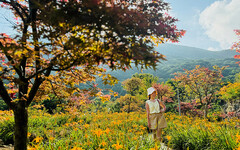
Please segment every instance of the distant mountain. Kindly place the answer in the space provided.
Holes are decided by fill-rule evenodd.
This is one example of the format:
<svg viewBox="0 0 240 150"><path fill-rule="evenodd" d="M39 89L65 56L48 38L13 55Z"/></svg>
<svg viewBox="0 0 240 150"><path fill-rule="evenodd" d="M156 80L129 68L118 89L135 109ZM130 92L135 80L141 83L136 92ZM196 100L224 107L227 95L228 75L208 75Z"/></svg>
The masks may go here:
<svg viewBox="0 0 240 150"><path fill-rule="evenodd" d="M183 69L191 70L195 68L196 65L200 65L202 67L206 67L213 70L212 66L217 65L220 67L225 66L230 66L223 71L224 81L233 81L235 77L235 74L240 72L240 67L235 63L239 60L234 59L234 55L239 54L232 50L212 51L191 47L177 45L169 44L165 44L157 47L155 49L162 54L166 55L167 61L161 61L156 68L156 70L150 69L138 70L133 64L132 69L126 71L118 70L111 71L110 69L107 69L107 73L109 73L118 79L119 79L119 83L114 86L106 86L101 83L100 79L97 80L99 87L103 88L110 88L114 91L118 92L120 95L124 95L126 93L121 86L121 82L127 79L127 78L131 78L132 75L136 73L149 73L155 76L159 77L159 82L166 81L174 77L174 73L179 72L183 72Z"/></svg>
<svg viewBox="0 0 240 150"><path fill-rule="evenodd" d="M167 61L161 61L156 68L156 70L148 69L143 69L142 71L138 69L133 65L133 68L124 72L125 71L119 70L110 71L109 68L107 72L118 78L121 81L126 80L126 79L131 77L134 73L150 73L161 78L165 81L173 77L173 73L178 72L182 72L184 68L189 70L194 69L196 65L198 65L212 69L212 66L217 65L221 67L224 66L230 66L230 68L235 68L235 71L239 70L240 68L235 62L238 60L234 59L234 55L238 54L238 53L232 50L211 51L192 47L184 46L169 44L163 44L155 48L157 51L165 55L167 59ZM231 75L233 75L237 72L232 72Z"/></svg>
<svg viewBox="0 0 240 150"><path fill-rule="evenodd" d="M233 55L240 54L233 50L210 51L203 49L191 47L178 45L170 44L162 44L155 48L155 50L156 50L162 54L164 54L167 58L169 60L173 58L180 59L210 59L208 58L215 59L221 59L232 58L235 56Z"/></svg>

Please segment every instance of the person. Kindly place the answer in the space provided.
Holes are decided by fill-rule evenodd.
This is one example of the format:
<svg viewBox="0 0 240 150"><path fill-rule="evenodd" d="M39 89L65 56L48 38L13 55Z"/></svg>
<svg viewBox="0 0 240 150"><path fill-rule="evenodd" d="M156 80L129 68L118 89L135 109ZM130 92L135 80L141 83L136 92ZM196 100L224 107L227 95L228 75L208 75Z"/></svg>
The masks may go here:
<svg viewBox="0 0 240 150"><path fill-rule="evenodd" d="M157 140L161 141L162 131L162 129L167 127L167 123L164 116L164 112L166 111L166 107L163 102L157 99L156 98L157 94L157 90L155 88L151 87L147 89L148 96L149 98L146 102L146 107L147 115L148 125L149 129L151 129L153 133L153 137L156 142Z"/></svg>

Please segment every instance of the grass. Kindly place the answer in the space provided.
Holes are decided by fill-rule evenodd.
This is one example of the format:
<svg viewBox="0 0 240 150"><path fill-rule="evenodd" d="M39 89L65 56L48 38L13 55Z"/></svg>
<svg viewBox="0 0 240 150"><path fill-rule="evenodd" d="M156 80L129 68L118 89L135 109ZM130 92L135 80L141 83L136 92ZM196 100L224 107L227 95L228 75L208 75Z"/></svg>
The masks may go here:
<svg viewBox="0 0 240 150"><path fill-rule="evenodd" d="M161 149L160 144L156 145L151 138L149 138L146 115L144 112L120 113L106 113L102 112L94 113L83 113L77 112L73 114L69 113L58 113L51 115L41 110L29 110L29 149L48 150L75 150L83 149L102 150L113 149L120 150L131 149L146 150ZM171 113L166 113L166 118L168 122L168 127L163 130L163 142L169 147L177 150L188 149L194 150L203 149L210 149L208 150L220 149L228 150L240 149L240 132L237 126L240 124L239 120L235 118L228 120L218 121L214 120L210 122L204 119L198 118L193 118L185 116L181 116ZM13 117L11 112L4 111L6 112L1 112L0 123L0 138L7 140L12 139L13 127Z"/></svg>

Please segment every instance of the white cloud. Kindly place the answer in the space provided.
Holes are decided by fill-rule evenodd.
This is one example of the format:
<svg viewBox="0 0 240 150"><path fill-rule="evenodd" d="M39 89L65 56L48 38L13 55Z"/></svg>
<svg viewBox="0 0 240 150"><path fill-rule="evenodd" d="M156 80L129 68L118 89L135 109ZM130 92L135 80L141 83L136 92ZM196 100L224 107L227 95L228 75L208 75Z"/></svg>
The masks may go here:
<svg viewBox="0 0 240 150"><path fill-rule="evenodd" d="M219 49L217 48L212 47L208 47L208 50L211 51L219 51Z"/></svg>
<svg viewBox="0 0 240 150"><path fill-rule="evenodd" d="M223 0L221 1L217 1L212 4L200 13L199 23L206 31L206 33L211 39L216 41L220 43L221 48L225 49L230 48L233 43L237 41L237 37L234 32L233 30L236 29L240 29L240 0Z"/></svg>

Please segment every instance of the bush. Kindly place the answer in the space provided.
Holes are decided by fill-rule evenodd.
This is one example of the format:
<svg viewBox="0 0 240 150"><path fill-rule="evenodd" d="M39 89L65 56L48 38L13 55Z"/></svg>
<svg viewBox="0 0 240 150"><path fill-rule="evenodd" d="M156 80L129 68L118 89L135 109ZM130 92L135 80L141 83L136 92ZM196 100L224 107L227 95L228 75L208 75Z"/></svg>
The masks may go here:
<svg viewBox="0 0 240 150"><path fill-rule="evenodd" d="M8 119L10 120L5 120L4 122L0 122L0 139L2 139L5 145L12 144L14 144L13 136L14 134L14 123L13 119Z"/></svg>
<svg viewBox="0 0 240 150"><path fill-rule="evenodd" d="M8 110L8 106L7 105L4 101L5 100L0 99L0 110Z"/></svg>

